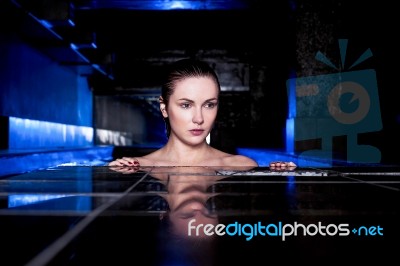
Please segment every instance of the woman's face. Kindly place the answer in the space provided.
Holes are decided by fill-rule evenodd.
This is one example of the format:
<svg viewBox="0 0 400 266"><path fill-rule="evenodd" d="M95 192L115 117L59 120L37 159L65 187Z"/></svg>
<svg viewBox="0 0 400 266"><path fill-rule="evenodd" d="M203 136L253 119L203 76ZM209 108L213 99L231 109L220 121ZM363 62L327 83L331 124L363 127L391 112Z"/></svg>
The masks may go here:
<svg viewBox="0 0 400 266"><path fill-rule="evenodd" d="M169 99L169 103L167 107L167 113L171 127L171 131L170 138L175 137L188 144L194 145L202 143L206 138L212 128L217 115L219 88L212 78L208 77L189 77L175 83L175 88ZM164 117L167 114L163 113Z"/></svg>

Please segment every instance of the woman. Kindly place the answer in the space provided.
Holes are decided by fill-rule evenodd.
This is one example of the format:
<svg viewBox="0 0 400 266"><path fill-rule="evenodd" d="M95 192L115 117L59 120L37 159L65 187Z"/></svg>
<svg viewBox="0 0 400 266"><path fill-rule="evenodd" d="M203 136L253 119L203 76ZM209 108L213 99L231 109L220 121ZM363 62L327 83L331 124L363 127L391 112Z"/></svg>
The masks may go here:
<svg viewBox="0 0 400 266"><path fill-rule="evenodd" d="M248 157L241 155L234 155L219 150L212 147L207 143L206 138L210 132L213 126L217 115L219 100L220 86L218 78L213 69L206 63L202 61L191 59L182 59L172 64L162 88L162 94L159 99L160 106L160 110L165 121L168 140L165 146L147 155L140 157L124 157L116 160L109 163L109 166L131 166L135 167L142 166L214 166L218 167L233 166L244 166L252 168L258 166L256 161ZM283 168L287 166L293 166L293 163L275 162L271 166L278 168Z"/></svg>

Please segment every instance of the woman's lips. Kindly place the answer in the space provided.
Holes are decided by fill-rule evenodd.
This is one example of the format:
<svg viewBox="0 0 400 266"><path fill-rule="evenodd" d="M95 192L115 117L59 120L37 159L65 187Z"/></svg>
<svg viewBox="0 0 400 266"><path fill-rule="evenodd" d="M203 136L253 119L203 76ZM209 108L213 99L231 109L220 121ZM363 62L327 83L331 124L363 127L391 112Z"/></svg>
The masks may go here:
<svg viewBox="0 0 400 266"><path fill-rule="evenodd" d="M191 129L193 130L188 130L190 131L192 135L197 136L202 135L204 131L205 130L199 129Z"/></svg>

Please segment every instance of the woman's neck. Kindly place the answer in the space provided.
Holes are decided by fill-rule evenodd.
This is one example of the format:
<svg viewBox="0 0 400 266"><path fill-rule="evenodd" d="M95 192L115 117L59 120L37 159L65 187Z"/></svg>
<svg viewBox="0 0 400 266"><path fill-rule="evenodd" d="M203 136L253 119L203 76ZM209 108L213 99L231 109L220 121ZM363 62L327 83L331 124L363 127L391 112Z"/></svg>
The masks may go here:
<svg viewBox="0 0 400 266"><path fill-rule="evenodd" d="M203 142L197 145L188 145L179 141L173 140L175 139L170 139L165 146L161 149L164 156L168 161L173 157L173 161L177 161L179 165L190 166L197 165L202 162L210 155L210 151L212 148L208 145L206 141Z"/></svg>

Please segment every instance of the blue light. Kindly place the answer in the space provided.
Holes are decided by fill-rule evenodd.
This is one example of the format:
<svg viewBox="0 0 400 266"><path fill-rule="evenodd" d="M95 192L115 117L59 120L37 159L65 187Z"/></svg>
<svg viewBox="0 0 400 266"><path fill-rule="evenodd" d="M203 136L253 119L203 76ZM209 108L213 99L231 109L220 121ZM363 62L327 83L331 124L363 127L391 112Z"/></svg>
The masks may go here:
<svg viewBox="0 0 400 266"><path fill-rule="evenodd" d="M288 101L288 109L289 107L288 114L288 118L295 118L297 114L296 113L296 81L295 83L296 74L292 71L286 85L287 89Z"/></svg>
<svg viewBox="0 0 400 266"><path fill-rule="evenodd" d="M53 26L49 21L45 20L40 20L40 22L45 28L49 29L53 28Z"/></svg>
<svg viewBox="0 0 400 266"><path fill-rule="evenodd" d="M242 2L245 1L237 0L215 1L216 0L200 1L191 0L187 1L151 1L152 3L151 9L158 10L158 9L163 10L175 10L179 9L188 10L221 10L240 9L245 8L248 6Z"/></svg>
<svg viewBox="0 0 400 266"><path fill-rule="evenodd" d="M73 27L75 26L75 23L70 19L68 19L68 24Z"/></svg>
<svg viewBox="0 0 400 266"><path fill-rule="evenodd" d="M70 45L71 49L72 49L76 52L78 52L79 49L97 49L97 47L96 43L92 42L91 43L85 44L80 44L70 43Z"/></svg>
<svg viewBox="0 0 400 266"><path fill-rule="evenodd" d="M290 118L286 120L286 151L290 153L292 153L296 150L295 149L294 129L295 131L294 126L295 120L292 118Z"/></svg>
<svg viewBox="0 0 400 266"><path fill-rule="evenodd" d="M292 154L295 150L295 140L294 138L295 122L294 118L296 117L296 85L294 79L296 76L295 72L292 69L290 76L290 77L287 81L286 88L287 86L288 104L288 116L286 122L286 151Z"/></svg>
<svg viewBox="0 0 400 266"><path fill-rule="evenodd" d="M331 160L325 160L319 157L312 157L304 156L300 157L294 153L287 152L283 151L263 148L237 148L237 152L238 154L247 156L251 158L257 162L260 167L268 167L270 162L275 161L284 161L288 162L290 161L295 163L299 167L331 167L332 165ZM336 163L340 163L339 161Z"/></svg>
<svg viewBox="0 0 400 266"><path fill-rule="evenodd" d="M257 162L260 167L268 167L270 162L275 161L291 161L297 164L297 157L289 153L287 153L280 151L268 149L258 148L238 148L237 151L238 154L247 156L253 159Z"/></svg>
<svg viewBox="0 0 400 266"><path fill-rule="evenodd" d="M84 1L82 5L77 4L77 8L83 9L104 8L124 9L141 10L222 10L245 9L249 7L248 1L242 0L227 0L223 1L219 0L190 0L182 1L160 0L151 0L143 1L145 0L129 1L115 1L109 0L97 1L91 0L93 1Z"/></svg>
<svg viewBox="0 0 400 266"><path fill-rule="evenodd" d="M83 147L92 146L93 144L94 129L91 127L71 125L35 120L13 117L9 117L9 149L21 149L59 147Z"/></svg>
<svg viewBox="0 0 400 266"><path fill-rule="evenodd" d="M182 1L171 1L171 3L167 3L167 5L165 9L192 9L190 5L186 3L185 3Z"/></svg>
<svg viewBox="0 0 400 266"><path fill-rule="evenodd" d="M70 43L70 45L71 49L75 50L75 51L79 49L77 45L73 43Z"/></svg>

